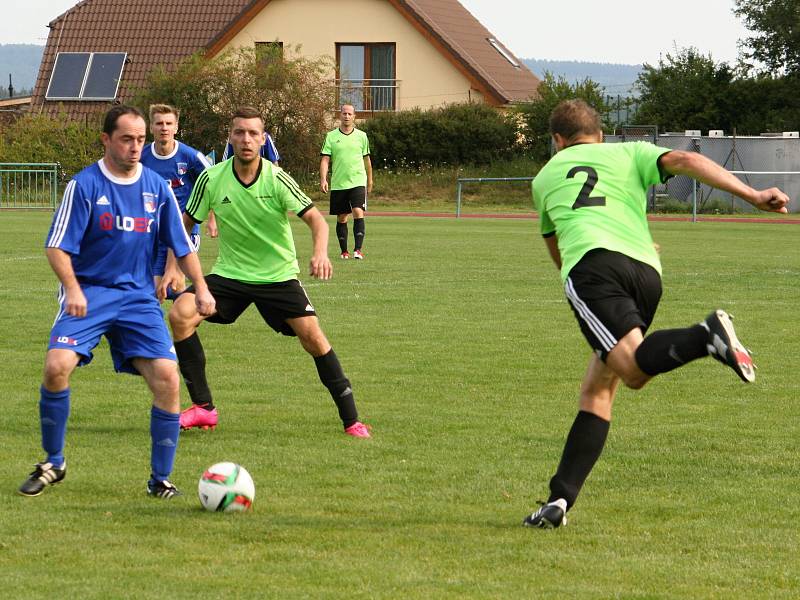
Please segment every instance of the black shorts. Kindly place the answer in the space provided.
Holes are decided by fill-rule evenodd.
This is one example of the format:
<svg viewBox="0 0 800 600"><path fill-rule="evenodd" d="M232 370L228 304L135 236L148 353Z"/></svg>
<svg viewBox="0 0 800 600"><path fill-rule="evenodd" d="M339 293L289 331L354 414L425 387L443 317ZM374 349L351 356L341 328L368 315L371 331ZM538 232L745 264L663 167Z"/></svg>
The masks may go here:
<svg viewBox="0 0 800 600"><path fill-rule="evenodd" d="M351 213L353 208L359 208L365 211L367 206L366 189L365 185L348 189L340 190L331 190L330 197L330 207L329 214L334 215L347 214Z"/></svg>
<svg viewBox="0 0 800 600"><path fill-rule="evenodd" d="M632 330L638 327L645 333L652 323L662 292L661 278L656 270L651 266L620 253L602 249L596 249L586 253L571 270L565 283L565 292L585 338L604 363L609 352L615 347L619 340Z"/></svg>
<svg viewBox="0 0 800 600"><path fill-rule="evenodd" d="M296 336L291 327L287 324L285 319L317 315L304 289L298 280L294 279L283 282L262 284L245 283L210 273L205 279L210 291L216 301L216 313L205 320L213 323L228 324L233 323L251 303L255 304L264 321L275 331L287 336ZM191 286L185 291L193 293L195 288Z"/></svg>

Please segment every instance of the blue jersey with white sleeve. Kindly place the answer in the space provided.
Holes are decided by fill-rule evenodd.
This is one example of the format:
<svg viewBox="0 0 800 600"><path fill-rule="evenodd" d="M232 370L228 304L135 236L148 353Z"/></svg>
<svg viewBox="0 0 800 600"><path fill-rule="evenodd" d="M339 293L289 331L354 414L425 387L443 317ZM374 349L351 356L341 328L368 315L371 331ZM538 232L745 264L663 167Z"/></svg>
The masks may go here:
<svg viewBox="0 0 800 600"><path fill-rule="evenodd" d="M172 248L176 256L181 257L193 252L189 238L183 226L180 207L171 189L159 174L139 164L134 175L129 178L121 178L110 174L102 159L78 173L67 185L61 204L55 215L45 244L46 248L58 248L71 255L72 266L79 283L128 290L146 290L154 293L152 262L156 246L160 243Z"/></svg>
<svg viewBox="0 0 800 600"><path fill-rule="evenodd" d="M155 171L170 184L182 210L184 210L194 184L204 169L212 165L203 153L183 143L176 140L174 149L169 155L163 156L156 152L155 143L147 144L142 151L140 161L143 165Z"/></svg>

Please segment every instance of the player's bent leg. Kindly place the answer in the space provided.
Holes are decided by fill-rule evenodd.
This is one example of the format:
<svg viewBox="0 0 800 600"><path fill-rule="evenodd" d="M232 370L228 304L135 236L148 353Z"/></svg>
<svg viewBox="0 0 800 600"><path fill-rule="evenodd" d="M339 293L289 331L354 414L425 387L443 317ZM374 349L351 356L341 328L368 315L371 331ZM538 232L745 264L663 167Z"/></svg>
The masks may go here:
<svg viewBox="0 0 800 600"><path fill-rule="evenodd" d="M292 329L303 347L308 353L315 357L321 356L330 351L331 346L320 326L317 316L302 316L304 317L290 318L285 321Z"/></svg>
<svg viewBox="0 0 800 600"><path fill-rule="evenodd" d="M191 336L205 317L199 314L195 302L195 294L187 292L180 295L171 308L168 314L168 318L174 341L178 342Z"/></svg>
<svg viewBox="0 0 800 600"><path fill-rule="evenodd" d="M159 358L159 359L135 358L131 361L145 380L153 395L153 405L162 410L174 413L178 413L180 409L179 395L180 381L176 362L172 360Z"/></svg>
<svg viewBox="0 0 800 600"><path fill-rule="evenodd" d="M597 357L593 355L581 386L580 408L568 435L559 465L556 472L550 481L550 495L548 501L524 519L523 525L538 528L555 528L566 524L566 513L575 503L582 487L603 450L610 426L611 409L620 378Z"/></svg>
<svg viewBox="0 0 800 600"><path fill-rule="evenodd" d="M132 362L145 379L153 395L153 404L151 411L150 431L151 435L151 475L147 484L147 495L163 499L168 499L181 494L175 486L168 480L173 468L180 430L179 417L179 388L180 382L175 362L168 359L155 359L135 358Z"/></svg>
<svg viewBox="0 0 800 600"><path fill-rule="evenodd" d="M303 347L314 359L320 380L328 390L336 406L346 434L354 437L365 438L370 438L369 427L359 421L351 384L344 373L339 360L321 329L317 316L310 316L289 319L285 320L296 334Z"/></svg>
<svg viewBox="0 0 800 600"><path fill-rule="evenodd" d="M636 327L623 336L609 353L606 360L606 364L624 383L628 387L632 389L641 389L653 377L642 371L636 359L636 351L642 343L643 335L640 328Z"/></svg>
<svg viewBox="0 0 800 600"><path fill-rule="evenodd" d="M77 366L80 359L77 353L71 350L61 349L56 348L48 351L46 355L43 377L43 386L50 391L60 391L68 388L70 376Z"/></svg>
<svg viewBox="0 0 800 600"><path fill-rule="evenodd" d="M180 418L180 427L185 430L197 427L205 430L217 428L218 415L206 377L206 359L203 347L196 330L199 325L205 318L197 312L195 301L195 295L191 293L184 293L175 302L169 313L169 318L175 344L175 349L181 374L185 382L193 405L182 412Z"/></svg>

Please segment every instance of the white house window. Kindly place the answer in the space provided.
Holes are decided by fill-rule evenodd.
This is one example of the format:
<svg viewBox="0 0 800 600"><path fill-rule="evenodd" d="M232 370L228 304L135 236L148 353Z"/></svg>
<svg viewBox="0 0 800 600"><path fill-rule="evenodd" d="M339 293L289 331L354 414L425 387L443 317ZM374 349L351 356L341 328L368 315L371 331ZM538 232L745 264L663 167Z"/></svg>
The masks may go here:
<svg viewBox="0 0 800 600"><path fill-rule="evenodd" d="M396 75L396 48L394 43L336 43L336 50L339 98L339 103L351 103L356 110L382 111L395 109L397 84Z"/></svg>
<svg viewBox="0 0 800 600"><path fill-rule="evenodd" d="M57 55L46 94L46 100L115 100L122 72L126 59L126 53L99 52L62 52Z"/></svg>
<svg viewBox="0 0 800 600"><path fill-rule="evenodd" d="M520 68L520 65L514 58L496 39L492 38L487 38L487 40L512 66L516 68Z"/></svg>

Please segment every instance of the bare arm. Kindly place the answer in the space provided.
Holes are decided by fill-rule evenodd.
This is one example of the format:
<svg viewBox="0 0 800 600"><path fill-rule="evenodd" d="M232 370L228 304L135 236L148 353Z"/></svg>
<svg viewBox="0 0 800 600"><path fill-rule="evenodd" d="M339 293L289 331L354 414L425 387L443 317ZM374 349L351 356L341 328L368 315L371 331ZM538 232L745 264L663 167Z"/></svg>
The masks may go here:
<svg viewBox="0 0 800 600"><path fill-rule="evenodd" d="M61 283L65 292L64 309L67 314L77 317L84 317L87 313L87 301L74 272L71 261L71 256L66 252L58 248L46 248L46 256L52 269Z"/></svg>
<svg viewBox="0 0 800 600"><path fill-rule="evenodd" d="M211 210L208 215L206 226L208 235L212 238L218 237L218 229L214 212Z"/></svg>
<svg viewBox="0 0 800 600"><path fill-rule="evenodd" d="M373 186L373 175L371 161L369 154L368 156L364 156L364 165L366 170L367 178L367 193L371 193Z"/></svg>
<svg viewBox="0 0 800 600"><path fill-rule="evenodd" d="M202 273L202 268L198 257L195 252L189 252L191 253L176 259L181 269L191 279L194 286L195 301L198 312L203 316L211 316L215 311L215 301L208 288Z"/></svg>
<svg viewBox="0 0 800 600"><path fill-rule="evenodd" d="M323 193L328 193L329 189L327 178L329 169L330 160L330 156L326 155L322 155L320 162L320 187Z"/></svg>
<svg viewBox="0 0 800 600"><path fill-rule="evenodd" d="M761 210L770 212L787 213L788 196L776 187L763 190L756 190L740 180L734 175L710 159L696 152L672 151L660 157L659 162L663 170L673 175L686 175L720 190L734 194Z"/></svg>
<svg viewBox="0 0 800 600"><path fill-rule="evenodd" d="M561 270L562 264L560 254L558 247L558 242L556 234L551 235L543 238L548 251L557 269Z"/></svg>
<svg viewBox="0 0 800 600"><path fill-rule="evenodd" d="M332 275L332 266L327 253L329 231L327 223L322 215L316 207L312 207L302 214L301 219L308 225L312 232L313 254L310 261L310 276L325 280L330 279Z"/></svg>

